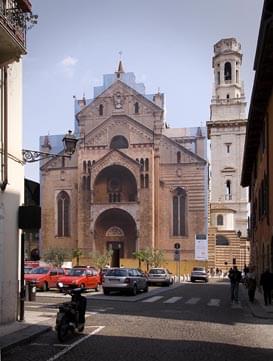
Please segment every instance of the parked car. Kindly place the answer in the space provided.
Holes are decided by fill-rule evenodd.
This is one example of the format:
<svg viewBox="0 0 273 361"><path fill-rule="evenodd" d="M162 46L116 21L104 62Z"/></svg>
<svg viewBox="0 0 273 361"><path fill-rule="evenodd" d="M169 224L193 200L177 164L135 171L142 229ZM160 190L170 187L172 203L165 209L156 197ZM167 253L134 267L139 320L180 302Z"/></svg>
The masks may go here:
<svg viewBox="0 0 273 361"><path fill-rule="evenodd" d="M100 277L99 273L96 269L92 268L83 268L77 267L69 270L67 274L60 278L59 279L57 283L57 287L61 289L63 287L71 287L69 288L79 287L89 289L94 289L98 292L100 281Z"/></svg>
<svg viewBox="0 0 273 361"><path fill-rule="evenodd" d="M35 284L37 288L41 289L45 291L46 291L51 288L56 288L56 285L60 277L61 277L65 274L63 269L61 268L45 267L36 267L31 270L31 272L25 275L24 279Z"/></svg>
<svg viewBox="0 0 273 361"><path fill-rule="evenodd" d="M104 294L107 295L112 291L121 291L119 292L126 291L132 295L136 295L138 291L148 292L148 285L146 277L141 274L137 269L133 268L110 268L103 277L102 284Z"/></svg>
<svg viewBox="0 0 273 361"><path fill-rule="evenodd" d="M205 268L203 267L195 267L192 269L191 276L191 282L195 282L196 280L200 280L206 282L208 282L208 274Z"/></svg>
<svg viewBox="0 0 273 361"><path fill-rule="evenodd" d="M148 284L150 285L154 285L159 284L169 286L173 284L173 276L171 272L168 269L164 268L151 268L148 273Z"/></svg>

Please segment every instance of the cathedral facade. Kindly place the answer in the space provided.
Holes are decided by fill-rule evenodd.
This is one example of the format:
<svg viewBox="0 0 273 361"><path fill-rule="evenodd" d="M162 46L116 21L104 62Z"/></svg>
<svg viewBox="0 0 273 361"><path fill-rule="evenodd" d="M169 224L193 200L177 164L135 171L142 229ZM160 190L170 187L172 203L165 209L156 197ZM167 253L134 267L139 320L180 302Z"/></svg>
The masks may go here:
<svg viewBox="0 0 273 361"><path fill-rule="evenodd" d="M59 247L70 249L80 249L84 255L96 251L102 254L109 249L113 250L112 265L118 266L121 258L131 259L135 251L147 248L164 250L165 259L174 260L174 244L179 243L181 260L194 260L196 256L196 240L200 235L205 241L207 237L208 181L206 128L199 127L187 128L171 128L166 124L164 97L163 93L146 94L144 84L136 82L134 74L125 72L121 60L117 70L114 74L103 75L103 86L95 87L93 99L75 99L75 125L74 134L78 139L76 151L71 158L57 158L43 163L40 168L42 217L41 248L42 253L49 248ZM40 137L41 150L54 153L61 152L62 135Z"/></svg>

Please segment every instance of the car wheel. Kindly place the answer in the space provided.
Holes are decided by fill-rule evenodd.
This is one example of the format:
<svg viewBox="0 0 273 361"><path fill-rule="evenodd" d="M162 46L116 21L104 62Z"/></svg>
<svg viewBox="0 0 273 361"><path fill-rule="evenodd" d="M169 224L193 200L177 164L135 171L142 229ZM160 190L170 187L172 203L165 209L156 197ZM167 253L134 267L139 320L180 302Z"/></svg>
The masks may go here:
<svg viewBox="0 0 273 361"><path fill-rule="evenodd" d="M48 289L48 283L46 282L44 282L42 289L44 291L48 291L49 287Z"/></svg>
<svg viewBox="0 0 273 361"><path fill-rule="evenodd" d="M137 294L137 287L138 286L134 285L131 292L132 296L136 296Z"/></svg>
<svg viewBox="0 0 273 361"><path fill-rule="evenodd" d="M191 281L193 283L196 281L192 278Z"/></svg>
<svg viewBox="0 0 273 361"><path fill-rule="evenodd" d="M95 288L95 292L99 292L99 284L97 284Z"/></svg>
<svg viewBox="0 0 273 361"><path fill-rule="evenodd" d="M110 291L108 289L104 289L103 291L104 295L109 295L110 293Z"/></svg>
<svg viewBox="0 0 273 361"><path fill-rule="evenodd" d="M147 283L143 290L143 292L146 292L144 293L148 292L148 285Z"/></svg>

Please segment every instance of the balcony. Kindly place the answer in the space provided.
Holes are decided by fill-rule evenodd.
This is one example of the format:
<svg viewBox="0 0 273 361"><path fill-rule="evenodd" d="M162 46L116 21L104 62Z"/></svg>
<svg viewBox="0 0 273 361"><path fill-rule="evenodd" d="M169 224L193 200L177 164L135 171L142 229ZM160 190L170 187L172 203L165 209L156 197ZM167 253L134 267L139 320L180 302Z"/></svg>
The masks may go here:
<svg viewBox="0 0 273 361"><path fill-rule="evenodd" d="M0 66L6 65L14 61L18 61L22 55L26 55L26 31L28 27L37 22L37 17L32 15L31 12L32 9L31 4L28 0L0 0Z"/></svg>

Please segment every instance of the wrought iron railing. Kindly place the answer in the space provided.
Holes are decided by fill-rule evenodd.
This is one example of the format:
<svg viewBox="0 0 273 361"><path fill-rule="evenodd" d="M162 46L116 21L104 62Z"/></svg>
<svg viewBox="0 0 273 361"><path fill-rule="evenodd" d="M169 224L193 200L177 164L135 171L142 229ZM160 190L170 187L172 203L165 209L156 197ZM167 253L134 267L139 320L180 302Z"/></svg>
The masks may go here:
<svg viewBox="0 0 273 361"><path fill-rule="evenodd" d="M0 0L0 22L4 24L16 37L20 41L25 48L26 44L26 30L30 29L33 25L37 23L37 15L32 15L31 10L31 3L27 0Z"/></svg>

